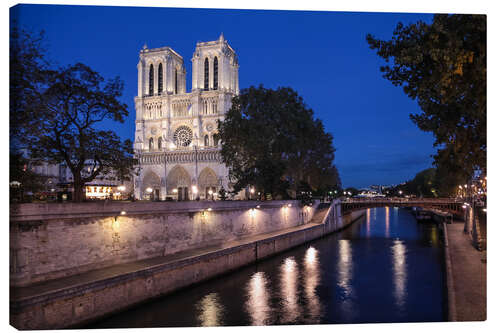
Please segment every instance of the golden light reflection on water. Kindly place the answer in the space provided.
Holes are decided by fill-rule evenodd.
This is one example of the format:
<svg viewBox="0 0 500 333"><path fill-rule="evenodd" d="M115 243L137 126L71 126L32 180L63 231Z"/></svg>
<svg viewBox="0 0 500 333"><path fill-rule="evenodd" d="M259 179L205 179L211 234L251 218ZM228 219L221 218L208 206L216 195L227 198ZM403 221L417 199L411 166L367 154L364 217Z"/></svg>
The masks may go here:
<svg viewBox="0 0 500 333"><path fill-rule="evenodd" d="M354 297L354 291L352 283L353 266L352 257L352 249L350 240L343 239L339 241L339 250L337 267L338 273L338 282L337 284L340 290L341 294L339 307L343 318L348 319L353 318L356 314L357 310L354 306L353 295Z"/></svg>
<svg viewBox="0 0 500 333"><path fill-rule="evenodd" d="M389 217L390 211L389 213L389 208L387 205L385 208L385 233L386 237L389 237Z"/></svg>
<svg viewBox="0 0 500 333"><path fill-rule="evenodd" d="M247 285L247 294L248 298L246 304L246 308L252 320L252 325L265 325L269 323L269 319L271 311L269 304L269 292L267 288L268 282L267 278L263 272L258 272L253 274L250 280Z"/></svg>
<svg viewBox="0 0 500 333"><path fill-rule="evenodd" d="M299 317L300 313L300 309L298 305L298 271L296 261L291 257L287 257L283 263L280 268L281 274L281 289L283 306L284 310L283 312L284 314L280 321L283 323L290 323L295 321Z"/></svg>
<svg viewBox="0 0 500 333"><path fill-rule="evenodd" d="M367 220L366 227L366 232L367 236L370 236L370 221L371 223L370 214L370 209L367 209L366 212L366 222Z"/></svg>
<svg viewBox="0 0 500 333"><path fill-rule="evenodd" d="M305 273L304 280L304 285L305 293L307 304L307 309L309 313L310 323L319 323L321 316L321 304L318 297L316 293L316 289L320 282L320 277L318 255L318 251L313 247L309 247L304 258Z"/></svg>
<svg viewBox="0 0 500 333"><path fill-rule="evenodd" d="M220 302L219 297L217 293L210 293L202 298L196 305L199 312L198 319L200 323L200 326L220 326L222 323L222 316L224 309Z"/></svg>
<svg viewBox="0 0 500 333"><path fill-rule="evenodd" d="M394 240L394 244L392 247L393 278L394 284L394 294L396 301L396 306L402 307L405 305L406 295L407 267L406 269L406 247L401 240Z"/></svg>
<svg viewBox="0 0 500 333"><path fill-rule="evenodd" d="M350 281L352 277L352 256L351 245L349 240L341 239L343 240L339 240L339 245L338 268L338 274L339 278L338 281L338 285L343 289L346 294L351 294L351 285Z"/></svg>

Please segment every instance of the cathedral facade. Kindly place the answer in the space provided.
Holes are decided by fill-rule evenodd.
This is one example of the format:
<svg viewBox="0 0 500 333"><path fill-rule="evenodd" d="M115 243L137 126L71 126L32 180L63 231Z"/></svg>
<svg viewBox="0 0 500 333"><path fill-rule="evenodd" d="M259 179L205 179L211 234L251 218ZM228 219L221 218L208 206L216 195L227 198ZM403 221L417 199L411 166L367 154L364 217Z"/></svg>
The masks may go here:
<svg viewBox="0 0 500 333"><path fill-rule="evenodd" d="M136 124L134 147L136 157L139 161L139 173L134 180L134 194L137 199L156 199L163 200L170 198L177 200L216 199L218 191L222 188L228 190L228 170L221 160L220 145L217 135L217 120L223 120L225 114L231 106L231 99L239 93L238 74L238 60L235 52L221 34L217 41L198 42L192 58L192 92L186 92L186 73L183 58L169 47L149 49L145 45L139 54L138 73L138 92L135 98Z"/></svg>

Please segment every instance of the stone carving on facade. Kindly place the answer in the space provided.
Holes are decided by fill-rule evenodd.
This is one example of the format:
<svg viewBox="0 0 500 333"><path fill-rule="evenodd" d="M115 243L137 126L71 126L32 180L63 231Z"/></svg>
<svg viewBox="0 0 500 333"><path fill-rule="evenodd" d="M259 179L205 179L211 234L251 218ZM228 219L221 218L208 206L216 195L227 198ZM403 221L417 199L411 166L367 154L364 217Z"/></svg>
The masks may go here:
<svg viewBox="0 0 500 333"><path fill-rule="evenodd" d="M143 48L139 53L140 60L138 66L138 94L135 99L136 113L136 139L134 147L141 166L145 166L135 180L135 196L140 199L145 197L145 189L149 187L160 190L160 198L173 197L172 189L183 187L183 198L193 198L191 184L199 186L203 198L206 188L214 188L215 192L222 186L228 188L227 180L228 168L221 162L220 149L214 142L217 126L215 119L223 120L225 112L229 109L231 100L238 92L238 71L235 52L221 34L217 40L197 43L193 55L192 92L186 92L186 74L183 58L168 46L154 49ZM205 61L208 57L208 77L205 77ZM161 63L161 85L158 83ZM215 56L218 60L218 67L214 65ZM161 137L161 149L157 142ZM205 144L207 134L209 143ZM213 74L216 69L219 75ZM150 147L151 139L154 144Z"/></svg>

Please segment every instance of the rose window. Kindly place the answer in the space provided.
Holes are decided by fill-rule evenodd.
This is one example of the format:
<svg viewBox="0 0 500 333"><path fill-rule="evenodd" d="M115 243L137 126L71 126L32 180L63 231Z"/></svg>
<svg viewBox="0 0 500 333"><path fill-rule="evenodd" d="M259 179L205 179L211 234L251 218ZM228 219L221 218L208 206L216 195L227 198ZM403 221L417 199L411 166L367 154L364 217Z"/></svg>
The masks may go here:
<svg viewBox="0 0 500 333"><path fill-rule="evenodd" d="M175 144L179 147L187 147L192 141L192 131L189 127L185 126L179 126L174 133L174 140Z"/></svg>

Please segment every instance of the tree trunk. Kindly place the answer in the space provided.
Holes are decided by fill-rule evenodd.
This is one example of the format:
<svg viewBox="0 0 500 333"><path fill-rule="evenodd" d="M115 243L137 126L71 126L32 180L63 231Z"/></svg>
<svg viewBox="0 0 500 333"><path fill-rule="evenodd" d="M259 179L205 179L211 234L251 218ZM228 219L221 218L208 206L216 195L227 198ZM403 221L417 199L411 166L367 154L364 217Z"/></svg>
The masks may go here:
<svg viewBox="0 0 500 333"><path fill-rule="evenodd" d="M84 185L81 178L79 171L78 173L73 175L74 182L73 189L73 202L82 202L84 199L84 195L83 191Z"/></svg>

